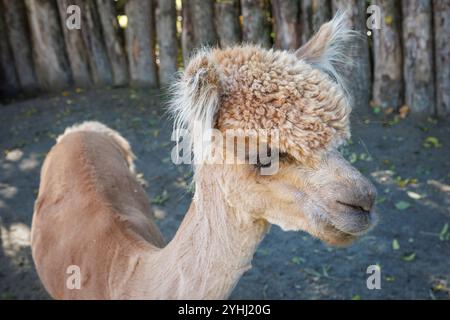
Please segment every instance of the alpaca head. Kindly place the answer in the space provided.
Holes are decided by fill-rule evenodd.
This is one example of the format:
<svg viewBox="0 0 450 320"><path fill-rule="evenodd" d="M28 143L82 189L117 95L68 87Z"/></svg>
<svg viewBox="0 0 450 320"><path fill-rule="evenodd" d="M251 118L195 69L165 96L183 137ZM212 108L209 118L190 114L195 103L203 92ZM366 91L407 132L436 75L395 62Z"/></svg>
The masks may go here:
<svg viewBox="0 0 450 320"><path fill-rule="evenodd" d="M225 137L230 130L244 129L242 134L246 143L239 145L236 138L230 145L223 142L217 148L218 138L214 138L211 145L216 145L216 160L213 165L198 160L196 164L197 179L213 179L219 184L228 204L248 216L239 218L263 219L286 230L303 230L331 244L346 244L372 227L375 222L373 208L376 192L374 186L343 158L336 149L350 137L349 122L350 106L344 85L335 66L342 58L342 49L352 32L343 25L343 15L324 25L310 41L296 52L266 50L253 46L242 46L223 50L215 49L202 51L193 57L176 87L173 108L176 117L175 126L186 129L194 146L202 137L196 134L196 124L203 128L215 128ZM254 155L262 146L278 156L264 159ZM266 167L277 168L268 174L262 173ZM258 148L249 148L250 141L257 142ZM230 154L234 161L224 161ZM257 161L248 163L250 158Z"/></svg>

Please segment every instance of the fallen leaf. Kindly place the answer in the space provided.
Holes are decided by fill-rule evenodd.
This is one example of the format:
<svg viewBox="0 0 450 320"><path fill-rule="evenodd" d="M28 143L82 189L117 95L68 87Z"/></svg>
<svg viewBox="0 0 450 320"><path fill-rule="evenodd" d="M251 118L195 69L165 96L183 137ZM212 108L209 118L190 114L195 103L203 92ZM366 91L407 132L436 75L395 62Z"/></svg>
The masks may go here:
<svg viewBox="0 0 450 320"><path fill-rule="evenodd" d="M398 202L395 205L396 209L400 210L404 210L410 207L410 203L409 203L405 201L402 200Z"/></svg>
<svg viewBox="0 0 450 320"><path fill-rule="evenodd" d="M392 24L393 20L393 17L390 15L386 15L384 20L385 20L386 25L388 25Z"/></svg>
<svg viewBox="0 0 450 320"><path fill-rule="evenodd" d="M358 155L355 153L351 153L348 160L350 160L348 161L352 164L358 161Z"/></svg>
<svg viewBox="0 0 450 320"><path fill-rule="evenodd" d="M417 253L412 253L410 254L405 255L401 258L405 261L410 262L414 260L415 260L416 254Z"/></svg>
<svg viewBox="0 0 450 320"><path fill-rule="evenodd" d="M448 226L448 224L446 223L441 231L439 235L439 238L441 241L450 240L450 234Z"/></svg>
<svg viewBox="0 0 450 320"><path fill-rule="evenodd" d="M394 239L392 242L392 246L393 250L399 250L400 248L400 247L399 243L397 239Z"/></svg>
<svg viewBox="0 0 450 320"><path fill-rule="evenodd" d="M384 112L387 116L388 115L394 112L394 108L390 107L388 107L388 108L384 110Z"/></svg>
<svg viewBox="0 0 450 320"><path fill-rule="evenodd" d="M399 115L402 119L406 118L409 113L410 109L409 110L409 106L405 105L401 106L403 107L400 107L399 111Z"/></svg>
<svg viewBox="0 0 450 320"><path fill-rule="evenodd" d="M161 220L165 219L166 217L166 212L158 208L154 208L154 215L156 219Z"/></svg>
<svg viewBox="0 0 450 320"><path fill-rule="evenodd" d="M393 276L386 276L385 279L387 282L394 282L395 281L395 277Z"/></svg>
<svg viewBox="0 0 450 320"><path fill-rule="evenodd" d="M162 205L169 199L169 195L167 191L165 189L160 195L156 195L151 202L154 204L161 205Z"/></svg>
<svg viewBox="0 0 450 320"><path fill-rule="evenodd" d="M417 200L421 199L422 197L421 195L415 192L411 191L407 191L407 195L411 198Z"/></svg>
<svg viewBox="0 0 450 320"><path fill-rule="evenodd" d="M303 258L295 256L295 257L292 258L291 261L293 264L297 264L297 265L305 261Z"/></svg>
<svg viewBox="0 0 450 320"><path fill-rule="evenodd" d="M432 288L432 290L436 292L438 291L445 292L449 294L450 294L450 287L448 287L447 281L442 279L437 279L433 285Z"/></svg>
<svg viewBox="0 0 450 320"><path fill-rule="evenodd" d="M385 202L387 199L386 197L380 196L379 198L378 196L375 202L376 204L380 204Z"/></svg>
<svg viewBox="0 0 450 320"><path fill-rule="evenodd" d="M433 148L438 148L442 147L442 145L439 140L438 138L432 136L428 136L423 143L423 146L426 148L430 148L435 147Z"/></svg>

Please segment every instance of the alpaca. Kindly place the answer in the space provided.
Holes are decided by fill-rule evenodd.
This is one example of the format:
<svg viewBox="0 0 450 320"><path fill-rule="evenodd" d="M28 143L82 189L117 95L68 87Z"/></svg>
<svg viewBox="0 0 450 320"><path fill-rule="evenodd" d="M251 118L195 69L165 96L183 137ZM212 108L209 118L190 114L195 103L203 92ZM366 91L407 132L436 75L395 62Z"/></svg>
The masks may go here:
<svg viewBox="0 0 450 320"><path fill-rule="evenodd" d="M152 211L146 196L133 174L133 154L127 141L114 131L97 122L89 122L67 129L46 157L41 174L41 181L32 224L32 252L39 277L52 297L60 299L223 299L229 296L242 274L250 268L253 254L272 223L286 230L305 231L331 245L346 245L369 230L376 223L373 208L376 192L374 186L344 159L336 149L350 136L349 125L350 102L336 64L345 59L343 48L348 45L352 31L347 28L344 15L340 14L322 26L316 35L296 52L269 50L249 45L222 49L203 49L194 56L174 88L175 97L171 109L174 114L176 128L186 128L191 140L196 140L194 123L224 131L228 129L279 129L279 169L275 175L260 175L262 164L241 164L199 163L194 166L195 193L189 209L173 239L167 245L155 224ZM79 289L66 286L68 266L79 266L81 281Z"/></svg>

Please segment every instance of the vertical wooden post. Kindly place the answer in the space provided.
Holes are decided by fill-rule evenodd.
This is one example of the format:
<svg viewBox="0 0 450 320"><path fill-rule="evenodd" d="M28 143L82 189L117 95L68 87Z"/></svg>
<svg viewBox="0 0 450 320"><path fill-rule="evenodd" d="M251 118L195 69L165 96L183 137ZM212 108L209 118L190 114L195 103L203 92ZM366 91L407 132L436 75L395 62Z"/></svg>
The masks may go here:
<svg viewBox="0 0 450 320"><path fill-rule="evenodd" d="M372 87L371 80L370 55L368 43L365 38L366 20L366 5L364 1L356 0L332 0L332 7L334 13L339 9L346 10L349 15L349 20L352 28L360 32L363 38L355 40L350 53L354 58L354 65L344 69L344 77L347 79L352 100L354 107L367 108L369 105Z"/></svg>
<svg viewBox="0 0 450 320"><path fill-rule="evenodd" d="M300 3L300 28L301 38L300 45L304 44L310 39L313 34L312 25L312 15L313 17L312 8L312 0L302 0Z"/></svg>
<svg viewBox="0 0 450 320"><path fill-rule="evenodd" d="M404 66L405 94L405 103L410 107L412 112L417 113L432 114L435 109L434 82L433 56L431 0L412 0L408 1L402 1L403 24Z"/></svg>
<svg viewBox="0 0 450 320"><path fill-rule="evenodd" d="M436 111L439 116L450 116L450 38L449 34L450 30L450 2L441 0L433 0L434 20L434 38L435 44L434 48L435 54L436 76Z"/></svg>
<svg viewBox="0 0 450 320"><path fill-rule="evenodd" d="M4 20L3 13L2 3L0 1L0 34L2 35L0 38L0 98L11 97L18 94L20 89L15 67L12 61L12 56L11 51L6 33L6 28Z"/></svg>
<svg viewBox="0 0 450 320"><path fill-rule="evenodd" d="M116 86L122 86L128 84L128 73L127 62L122 42L119 35L119 28L116 10L114 6L114 2L109 0L96 0L98 14L100 18L101 27L104 41L112 72L113 78L113 84Z"/></svg>
<svg viewBox="0 0 450 320"><path fill-rule="evenodd" d="M38 90L39 86L36 76L34 68L28 23L27 18L25 4L23 0L19 0L13 1L3 0L4 16L6 30L12 54L14 65L17 71L17 76L22 90L27 93L32 93Z"/></svg>
<svg viewBox="0 0 450 320"><path fill-rule="evenodd" d="M69 63L66 55L62 32L55 2L44 0L27 0L25 1L28 12L28 16L31 33L31 38L33 45L33 56L36 74L42 88L49 90L56 90L64 88L68 86L72 83L72 76Z"/></svg>
<svg viewBox="0 0 450 320"><path fill-rule="evenodd" d="M171 83L177 70L178 46L176 31L176 7L175 0L158 0L156 11L156 26L159 49L159 80L161 85L167 85Z"/></svg>
<svg viewBox="0 0 450 320"><path fill-rule="evenodd" d="M222 0L215 3L215 13L216 27L219 38L220 46L223 48L231 46L236 44L241 41L241 31L239 19L239 0Z"/></svg>
<svg viewBox="0 0 450 320"><path fill-rule="evenodd" d="M185 66L188 62L192 51L194 47L194 37L192 21L191 4L189 1L185 0L182 3L182 40L181 38L182 48L183 62Z"/></svg>
<svg viewBox="0 0 450 320"><path fill-rule="evenodd" d="M274 20L275 38L275 47L283 49L297 49L300 45L299 22L299 13L300 9L298 0L272 0L272 11Z"/></svg>
<svg viewBox="0 0 450 320"><path fill-rule="evenodd" d="M373 100L374 104L384 109L390 107L395 109L401 106L403 102L403 65L401 41L401 4L397 2L389 0L374 0L372 3L380 7L382 15L381 20L381 29L372 29L373 37L374 76L373 91Z"/></svg>
<svg viewBox="0 0 450 320"><path fill-rule="evenodd" d="M331 8L330 1L328 0L312 0L311 3L312 16L311 23L311 28L313 33L317 32L322 24L326 23L327 22L331 19Z"/></svg>
<svg viewBox="0 0 450 320"><path fill-rule="evenodd" d="M271 46L270 31L269 25L267 19L267 15L268 9L266 5L268 3L264 0L241 0L241 10L243 18L243 41L258 44L262 46L267 48Z"/></svg>
<svg viewBox="0 0 450 320"><path fill-rule="evenodd" d="M82 0L57 0L58 7L67 55L72 72L74 82L76 86L85 87L89 87L92 83L89 65L89 54L85 46L82 34L82 29L74 29L70 30L66 25L66 20L68 17L67 8L71 5L78 5L81 9L83 6ZM80 27L85 27L81 21ZM83 13L81 10L81 17Z"/></svg>
<svg viewBox="0 0 450 320"><path fill-rule="evenodd" d="M190 0L191 4L192 25L193 27L194 41L195 47L209 46L213 46L218 44L218 39L214 23L214 0Z"/></svg>
<svg viewBox="0 0 450 320"><path fill-rule="evenodd" d="M331 12L331 5L330 0L301 0L300 16L301 44L305 43L311 38L313 34L319 30L320 26L330 20L332 15Z"/></svg>
<svg viewBox="0 0 450 320"><path fill-rule="evenodd" d="M99 85L110 85L113 83L111 67L104 43L105 39L102 38L102 34L99 16L97 10L96 3L92 1L83 2L82 13L83 20L82 33L85 45L89 53L91 74L94 82ZM107 39L105 40L109 41L111 40Z"/></svg>
<svg viewBox="0 0 450 320"><path fill-rule="evenodd" d="M154 34L154 18L152 1L128 0L125 5L125 12L128 18L128 24L125 30L126 46L128 58L131 84L137 86L144 86L157 87L157 75L155 59L154 44L155 35Z"/></svg>

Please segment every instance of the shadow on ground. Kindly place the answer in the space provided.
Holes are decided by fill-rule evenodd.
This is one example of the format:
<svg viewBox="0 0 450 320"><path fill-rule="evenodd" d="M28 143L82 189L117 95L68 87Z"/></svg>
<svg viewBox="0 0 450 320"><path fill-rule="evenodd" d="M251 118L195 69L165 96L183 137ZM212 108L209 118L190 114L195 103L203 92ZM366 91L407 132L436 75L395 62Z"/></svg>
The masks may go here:
<svg viewBox="0 0 450 320"><path fill-rule="evenodd" d="M356 110L353 115L353 139L341 152L360 170L374 181L379 191L377 207L381 217L379 227L350 247L342 249L330 248L305 233L283 232L274 226L254 256L253 269L246 273L230 297L237 299L450 299L450 232L444 228L450 224L450 121L399 119L394 117L371 114ZM34 201L38 190L40 166L46 154L65 127L84 120L98 120L117 130L130 141L138 158L137 166L148 184L146 189L161 218L158 223L167 240L173 236L190 202L190 169L186 166L175 166L169 158L173 143L170 139L171 127L169 119L164 115L163 96L160 92L150 91L143 92L126 89L110 89L85 92L78 90L64 92L56 96L47 96L0 106L0 299L48 299L34 270L29 244L29 235ZM366 285L368 265L378 265L381 270L381 290L369 290Z"/></svg>

